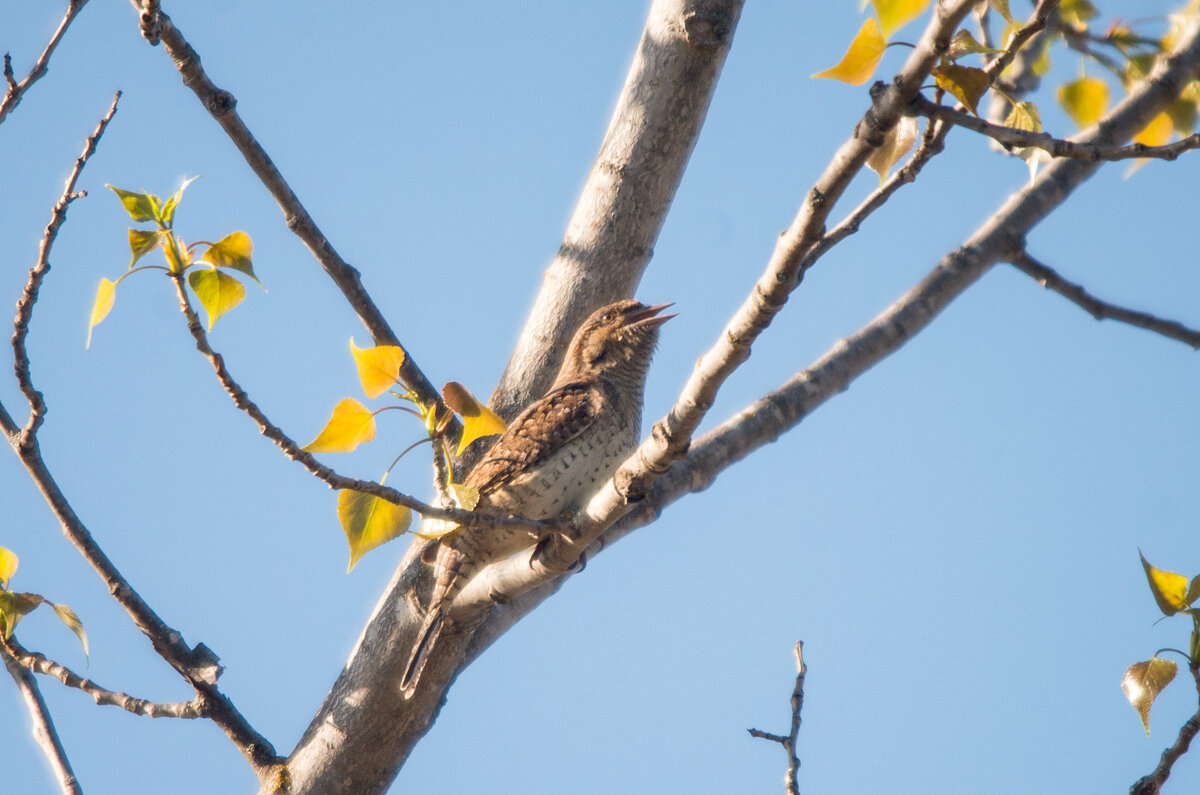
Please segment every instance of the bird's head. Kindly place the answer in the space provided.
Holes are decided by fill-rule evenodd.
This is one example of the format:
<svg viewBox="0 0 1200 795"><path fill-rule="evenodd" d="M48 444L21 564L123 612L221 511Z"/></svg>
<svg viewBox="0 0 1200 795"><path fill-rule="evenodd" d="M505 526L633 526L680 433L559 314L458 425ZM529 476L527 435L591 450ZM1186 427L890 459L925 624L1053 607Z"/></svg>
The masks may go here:
<svg viewBox="0 0 1200 795"><path fill-rule="evenodd" d="M580 327L570 344L557 382L572 381L585 374L613 377L641 382L646 374L658 337L660 326L675 315L659 315L670 303L649 306L627 299L602 307L594 312Z"/></svg>

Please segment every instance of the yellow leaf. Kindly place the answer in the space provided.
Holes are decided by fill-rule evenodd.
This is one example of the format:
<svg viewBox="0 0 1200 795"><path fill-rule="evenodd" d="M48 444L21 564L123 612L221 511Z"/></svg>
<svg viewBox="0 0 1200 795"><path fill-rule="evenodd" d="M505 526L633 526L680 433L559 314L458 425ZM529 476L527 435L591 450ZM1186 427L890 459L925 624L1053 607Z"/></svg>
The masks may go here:
<svg viewBox="0 0 1200 795"><path fill-rule="evenodd" d="M245 288L237 279L215 269L205 268L188 273L188 282L208 314L208 329L211 330L218 319L241 302L245 297Z"/></svg>
<svg viewBox="0 0 1200 795"><path fill-rule="evenodd" d="M156 195L129 191L106 184L106 186L116 194L133 221L137 222L156 221L160 218L161 203Z"/></svg>
<svg viewBox="0 0 1200 795"><path fill-rule="evenodd" d="M902 117L894 127L888 132L882 145L876 149L868 159L866 165L880 175L881 182L885 179L892 166L911 150L917 139L919 127L917 120L912 117Z"/></svg>
<svg viewBox="0 0 1200 795"><path fill-rule="evenodd" d="M406 355L400 346L384 345L362 349L357 347L352 337L350 343L351 351L356 363L359 377L365 394L369 398L376 398L398 382L400 368Z"/></svg>
<svg viewBox="0 0 1200 795"><path fill-rule="evenodd" d="M1168 617L1188 607L1187 593L1189 584L1187 578L1177 573L1160 570L1150 565L1139 550L1139 555L1147 577L1153 596L1161 611Z"/></svg>
<svg viewBox="0 0 1200 795"><path fill-rule="evenodd" d="M173 223L173 218L184 191L197 177L193 177L184 181L176 193L163 204L161 214L161 220L166 227L170 228Z"/></svg>
<svg viewBox="0 0 1200 795"><path fill-rule="evenodd" d="M1128 667L1122 678L1122 688L1127 698L1137 711L1142 720L1146 733L1150 735L1149 720L1149 711L1156 697L1175 677L1178 666L1175 662L1155 657L1147 661L1136 663Z"/></svg>
<svg viewBox="0 0 1200 795"><path fill-rule="evenodd" d="M478 504L481 495L477 489L462 484L450 483L450 492L457 507L461 508L468 511L473 511Z"/></svg>
<svg viewBox="0 0 1200 795"><path fill-rule="evenodd" d="M251 239L245 232L237 231L228 235L209 247L202 256L201 259L217 267L231 268L246 274L262 287L262 285L253 270L251 258L253 248Z"/></svg>
<svg viewBox="0 0 1200 795"><path fill-rule="evenodd" d="M826 78L838 80L853 85L861 85L871 78L886 48L886 43L881 34L877 21L872 17L865 21L843 58L835 67L812 75L813 78Z"/></svg>
<svg viewBox="0 0 1200 795"><path fill-rule="evenodd" d="M999 54L1001 50L988 47L977 41L968 29L963 28L957 31L953 37L946 57L951 61L955 61L968 54Z"/></svg>
<svg viewBox="0 0 1200 795"><path fill-rule="evenodd" d="M65 605L52 603L47 601L63 623L75 634L80 641L85 653L85 658L89 655L88 642L87 636L81 621L73 610L69 607Z"/></svg>
<svg viewBox="0 0 1200 795"><path fill-rule="evenodd" d="M17 569L19 564L19 559L17 555L7 548L0 547L0 590L7 589L10 580Z"/></svg>
<svg viewBox="0 0 1200 795"><path fill-rule="evenodd" d="M1152 147L1166 145L1172 136L1173 126L1170 115L1165 112L1156 116L1143 130L1133 137L1133 141Z"/></svg>
<svg viewBox="0 0 1200 795"><path fill-rule="evenodd" d="M890 38L891 34L921 14L929 6L929 0L871 0L878 15L883 38Z"/></svg>
<svg viewBox="0 0 1200 795"><path fill-rule="evenodd" d="M1011 26L1015 26L1015 22L1010 12L1008 0L988 0L988 5L994 10Z"/></svg>
<svg viewBox="0 0 1200 795"><path fill-rule="evenodd" d="M351 490L341 490L338 499L338 515L350 547L350 560L347 572L351 571L365 553L404 533L411 522L411 511L407 507L396 505L373 495Z"/></svg>
<svg viewBox="0 0 1200 795"><path fill-rule="evenodd" d="M990 86L987 74L981 69L953 64L946 65L934 67L932 73L938 86L952 94L973 113L977 115L977 103Z"/></svg>
<svg viewBox="0 0 1200 795"><path fill-rule="evenodd" d="M33 594L8 591L0 591L0 622L3 626L4 637L9 638L20 620L26 615L45 601L43 597Z"/></svg>
<svg viewBox="0 0 1200 795"><path fill-rule="evenodd" d="M1088 0L1063 0L1057 9L1061 20L1076 30L1084 32L1087 28L1087 22L1098 15L1098 9Z"/></svg>
<svg viewBox="0 0 1200 795"><path fill-rule="evenodd" d="M376 427L373 413L355 399L349 398L340 401L335 407L330 418L318 436L303 448L308 453L351 452L359 445L370 441L375 437Z"/></svg>
<svg viewBox="0 0 1200 795"><path fill-rule="evenodd" d="M1093 78L1081 78L1070 83L1065 84L1058 89L1057 96L1059 103L1080 128L1086 128L1097 122L1102 116L1110 101L1109 88L1104 81Z"/></svg>
<svg viewBox="0 0 1200 795"><path fill-rule="evenodd" d="M103 321L112 308L115 300L116 283L102 277L94 302L89 322L86 347L90 349L90 342L94 327Z"/></svg>
<svg viewBox="0 0 1200 795"><path fill-rule="evenodd" d="M1040 114L1035 104L1027 101L1022 101L1015 104L1004 122L1004 126L1028 132L1042 132L1042 125L1040 119Z"/></svg>
<svg viewBox="0 0 1200 795"><path fill-rule="evenodd" d="M164 249L171 272L184 272L191 263L192 257L183 239L177 235L172 236L168 232Z"/></svg>
<svg viewBox="0 0 1200 795"><path fill-rule="evenodd" d="M132 268L137 261L146 254L158 247L162 241L162 232L158 230L138 230L129 228L129 241L132 257L129 267Z"/></svg>
<svg viewBox="0 0 1200 795"><path fill-rule="evenodd" d="M507 425L501 418L480 402L458 382L450 381L443 387L442 396L446 405L463 418L463 431L456 455L460 455L471 442L479 438L505 432Z"/></svg>

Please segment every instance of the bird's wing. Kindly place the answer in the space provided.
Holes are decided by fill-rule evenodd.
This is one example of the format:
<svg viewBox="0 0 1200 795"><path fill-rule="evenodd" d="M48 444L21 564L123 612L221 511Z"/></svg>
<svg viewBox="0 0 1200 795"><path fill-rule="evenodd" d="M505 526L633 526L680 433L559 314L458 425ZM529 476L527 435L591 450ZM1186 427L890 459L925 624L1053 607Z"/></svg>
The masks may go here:
<svg viewBox="0 0 1200 795"><path fill-rule="evenodd" d="M508 429L467 477L465 484L485 494L499 488L513 477L547 459L554 451L585 430L595 421L603 400L598 386L579 383L571 383L554 390L526 408L510 425Z"/></svg>

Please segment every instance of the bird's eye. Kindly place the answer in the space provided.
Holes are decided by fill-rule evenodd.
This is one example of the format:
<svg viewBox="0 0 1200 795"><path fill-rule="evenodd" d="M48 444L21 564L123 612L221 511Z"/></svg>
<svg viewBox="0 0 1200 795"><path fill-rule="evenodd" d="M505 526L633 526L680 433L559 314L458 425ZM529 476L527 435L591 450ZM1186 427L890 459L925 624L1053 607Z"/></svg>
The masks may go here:
<svg viewBox="0 0 1200 795"><path fill-rule="evenodd" d="M609 323L616 319L615 313L612 311L608 311L602 315L601 320L604 323Z"/></svg>

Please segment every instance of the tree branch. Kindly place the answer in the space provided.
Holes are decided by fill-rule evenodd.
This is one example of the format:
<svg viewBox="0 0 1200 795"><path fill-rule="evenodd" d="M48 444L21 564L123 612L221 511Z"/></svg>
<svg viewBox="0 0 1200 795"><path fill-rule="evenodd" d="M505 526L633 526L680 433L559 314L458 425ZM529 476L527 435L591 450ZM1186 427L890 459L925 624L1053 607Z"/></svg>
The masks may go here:
<svg viewBox="0 0 1200 795"><path fill-rule="evenodd" d="M66 686L80 690L92 697L97 705L117 706L133 714L156 718L167 717L191 719L206 717L203 698L197 698L187 702L169 703L157 703L134 697L122 692L108 690L39 653L27 651L13 636L6 640L0 635L0 645L7 654L6 659L12 659L17 664L31 672L53 677Z"/></svg>
<svg viewBox="0 0 1200 795"><path fill-rule="evenodd" d="M402 345L362 283L360 272L341 258L300 201L263 147L250 131L236 110L237 101L233 94L216 86L202 68L200 57L165 13L161 12L157 0L131 0L132 5L139 10L143 34L152 45L161 42L185 82L239 150L249 166L283 211L288 228L304 243L342 293L377 344ZM440 395L409 354L400 366L400 381L424 403L436 404L444 411ZM462 427L455 423L455 435Z"/></svg>
<svg viewBox="0 0 1200 795"><path fill-rule="evenodd" d="M1085 290L1081 285L1068 281L1052 269L1039 262L1024 250L1010 259L1012 265L1034 279L1043 287L1061 295L1079 306L1098 320L1111 319L1151 331L1182 342L1196 350L1200 350L1200 330L1190 328L1178 322L1161 318L1151 314L1129 309L1097 299Z"/></svg>
<svg viewBox="0 0 1200 795"><path fill-rule="evenodd" d="M26 702L33 723L32 732L35 740L43 750L64 795L82 795L82 789L73 771L50 714L33 675L25 668L20 665L4 647L0 645L0 656Z"/></svg>
<svg viewBox="0 0 1200 795"><path fill-rule="evenodd" d="M1048 133L1025 131L991 123L965 111L934 103L919 95L909 105L908 112L972 130L991 138L1006 147L1034 147L1045 151L1054 157L1080 159L1094 161L1114 161L1141 158L1173 160L1183 153L1200 147L1200 134L1194 134L1170 144L1159 146L1149 146L1140 143L1107 145L1083 143L1056 138Z"/></svg>
<svg viewBox="0 0 1200 795"><path fill-rule="evenodd" d="M1130 789L1130 795L1156 795L1170 775L1174 764L1189 748L1192 741L1200 731L1200 709L1182 725L1174 743L1163 751L1158 765L1152 773L1138 780ZM1195 682L1198 696L1200 696L1200 661L1192 661L1188 666Z"/></svg>
<svg viewBox="0 0 1200 795"><path fill-rule="evenodd" d="M784 780L786 795L799 795L798 772L801 764L796 752L798 734L801 723L801 712L803 704L803 689L807 671L807 667L803 660L803 641L797 641L794 648L794 655L796 662L797 674L793 693L790 698L791 714L790 733L786 736L778 735L751 728L747 731L753 737L773 741L782 745L788 757L788 765Z"/></svg>
<svg viewBox="0 0 1200 795"><path fill-rule="evenodd" d="M26 77L20 83L16 82L10 54L5 53L3 57L3 74L7 87L5 95L0 104L0 124L4 121L10 112L15 109L28 89L48 72L49 59L63 37L70 24L86 4L88 0L69 0L67 9L62 20L45 48Z"/></svg>

